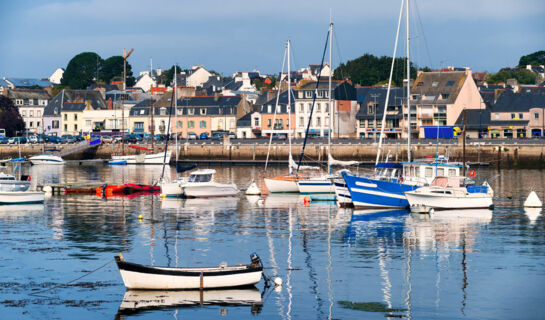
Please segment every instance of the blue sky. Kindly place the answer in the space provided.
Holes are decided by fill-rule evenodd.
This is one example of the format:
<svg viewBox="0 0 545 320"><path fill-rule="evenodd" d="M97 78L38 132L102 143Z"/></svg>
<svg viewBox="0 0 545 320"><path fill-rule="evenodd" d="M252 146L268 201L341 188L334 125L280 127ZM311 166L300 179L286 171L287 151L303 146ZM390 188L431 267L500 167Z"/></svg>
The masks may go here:
<svg viewBox="0 0 545 320"><path fill-rule="evenodd" d="M58 67L65 67L73 56L83 51L94 51L104 59L114 55L121 55L123 47L136 49L129 60L136 72L148 69L152 57L154 67L166 68L176 63L183 67L199 64L225 75L238 71L259 70L263 73L274 73L280 70L285 39L291 39L294 59L292 67L299 68L312 63L319 63L331 13L335 26L334 65L367 53L391 56L400 4L399 0L376 1L366 0L329 1L323 0L304 1L292 0L261 1L239 0L210 0L194 1L172 0L19 0L15 1L1 0L0 18L3 28L0 50L0 76L46 78ZM545 0L504 1L500 0L413 0L411 8L412 57L418 65L436 68L443 66L469 66L475 71L497 71L500 67L516 65L521 55L545 49ZM404 53L404 43L398 47Z"/></svg>

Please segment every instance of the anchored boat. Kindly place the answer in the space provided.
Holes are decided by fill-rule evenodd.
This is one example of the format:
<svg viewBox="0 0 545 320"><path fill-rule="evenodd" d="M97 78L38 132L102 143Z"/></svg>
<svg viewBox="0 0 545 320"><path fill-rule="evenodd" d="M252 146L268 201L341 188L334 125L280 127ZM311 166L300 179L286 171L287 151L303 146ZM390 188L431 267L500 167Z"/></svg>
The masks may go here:
<svg viewBox="0 0 545 320"><path fill-rule="evenodd" d="M203 267L181 268L160 267L148 266L127 262L120 256L114 256L124 283L127 289L158 290L178 290L201 289L225 288L251 286L259 282L262 276L263 266L260 258L255 253L251 255L251 263L246 265L241 264L233 266L229 266L222 264L216 267Z"/></svg>

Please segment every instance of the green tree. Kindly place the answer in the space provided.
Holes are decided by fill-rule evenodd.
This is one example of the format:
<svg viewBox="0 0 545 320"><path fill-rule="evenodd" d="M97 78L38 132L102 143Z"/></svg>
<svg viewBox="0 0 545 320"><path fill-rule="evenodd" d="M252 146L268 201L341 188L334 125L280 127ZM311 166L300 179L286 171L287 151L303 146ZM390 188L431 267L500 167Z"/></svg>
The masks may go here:
<svg viewBox="0 0 545 320"><path fill-rule="evenodd" d="M545 65L545 51L538 51L531 54L523 56L520 58L518 66L521 67L525 67L528 65L536 66L541 65Z"/></svg>
<svg viewBox="0 0 545 320"><path fill-rule="evenodd" d="M510 70L502 70L494 74L489 75L486 79L487 82L492 83L505 82L509 79L515 78L521 84L535 84L537 77L535 73L529 70L525 69L519 69L517 70L514 69Z"/></svg>
<svg viewBox="0 0 545 320"><path fill-rule="evenodd" d="M25 128L25 124L19 112L17 107L13 104L12 100L6 97L7 96L0 95L0 128L6 129L6 136L15 136L18 131L22 132Z"/></svg>
<svg viewBox="0 0 545 320"><path fill-rule="evenodd" d="M255 85L255 86L257 90L261 90L259 89L264 86L263 82L260 78L256 78L252 80L252 84Z"/></svg>
<svg viewBox="0 0 545 320"><path fill-rule="evenodd" d="M99 79L104 81L109 84L112 79L117 78L123 80L123 66L124 60L122 56L112 56L107 59L103 62L101 75ZM132 87L135 83L135 79L133 76L132 68L129 62L127 60L126 65L126 78L127 76L126 82L127 86Z"/></svg>
<svg viewBox="0 0 545 320"><path fill-rule="evenodd" d="M98 83L96 77L98 72L100 78L101 69L104 61L99 55L93 52L83 52L72 58L69 62L61 80L61 85L68 86L73 89L84 89L93 83Z"/></svg>
<svg viewBox="0 0 545 320"><path fill-rule="evenodd" d="M371 86L388 80L391 66L392 58L387 56L377 57L371 54L366 54L358 58L340 64L339 67L334 70L334 78L338 80L345 79L351 80L354 84L358 84L364 86ZM406 59L396 57L393 78L394 83L403 83L406 71ZM416 69L411 62L411 78L416 78Z"/></svg>

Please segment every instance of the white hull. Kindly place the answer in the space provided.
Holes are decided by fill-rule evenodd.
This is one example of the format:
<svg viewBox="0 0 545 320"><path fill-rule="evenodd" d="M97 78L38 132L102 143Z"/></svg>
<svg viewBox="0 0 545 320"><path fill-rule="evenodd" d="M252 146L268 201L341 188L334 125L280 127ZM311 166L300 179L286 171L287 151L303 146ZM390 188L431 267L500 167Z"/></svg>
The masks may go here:
<svg viewBox="0 0 545 320"><path fill-rule="evenodd" d="M424 207L442 210L455 209L487 209L493 206L492 196L485 193L467 193L461 190L459 193L454 191L452 195L441 193L432 193L426 192L431 188L421 188L414 191L404 193L411 207Z"/></svg>
<svg viewBox="0 0 545 320"><path fill-rule="evenodd" d="M120 311L134 311L142 309L146 309L170 307L181 306L204 305L216 304L227 305L262 305L262 300L260 291L255 288L241 289L209 290L202 291L198 290L176 291L160 291L138 290L129 290L125 292L123 299L119 308Z"/></svg>
<svg viewBox="0 0 545 320"><path fill-rule="evenodd" d="M337 204L340 207L348 207L353 205L349 190L348 189L345 182L344 183L344 179L335 179L333 182L335 194L336 194Z"/></svg>
<svg viewBox="0 0 545 320"><path fill-rule="evenodd" d="M175 182L165 182L161 183L161 196L166 197L180 197L183 195L183 191L178 181L173 181Z"/></svg>
<svg viewBox="0 0 545 320"><path fill-rule="evenodd" d="M160 290L174 290L199 289L201 280L199 276L176 276L153 274L144 274L132 271L120 270L121 275L126 288L131 289ZM262 274L260 270L255 272L240 274L203 277L203 289L212 288L238 287L243 286L254 285L260 281Z"/></svg>
<svg viewBox="0 0 545 320"><path fill-rule="evenodd" d="M12 192L0 192L0 204L15 204L36 203L43 203L45 199L45 193L36 191L14 191Z"/></svg>
<svg viewBox="0 0 545 320"><path fill-rule="evenodd" d="M239 192L235 184L223 184L214 182L202 183L189 183L182 184L181 188L183 193L186 197L221 197L236 196Z"/></svg>
<svg viewBox="0 0 545 320"><path fill-rule="evenodd" d="M321 177L319 178L313 178L301 180L297 182L299 192L303 194L324 194L335 193L335 190L331 180L327 177Z"/></svg>
<svg viewBox="0 0 545 320"><path fill-rule="evenodd" d="M171 151L167 151L166 158L164 152L154 154L150 154L117 156L112 156L112 161L126 161L126 164L158 164L162 165L164 161L167 165L170 161L171 155Z"/></svg>
<svg viewBox="0 0 545 320"><path fill-rule="evenodd" d="M61 157L52 155L39 155L29 158L29 159L33 165L63 165L64 161Z"/></svg>
<svg viewBox="0 0 545 320"><path fill-rule="evenodd" d="M298 193L299 191L298 185L296 180L286 180L274 178L265 178L264 181L266 186L269 193Z"/></svg>

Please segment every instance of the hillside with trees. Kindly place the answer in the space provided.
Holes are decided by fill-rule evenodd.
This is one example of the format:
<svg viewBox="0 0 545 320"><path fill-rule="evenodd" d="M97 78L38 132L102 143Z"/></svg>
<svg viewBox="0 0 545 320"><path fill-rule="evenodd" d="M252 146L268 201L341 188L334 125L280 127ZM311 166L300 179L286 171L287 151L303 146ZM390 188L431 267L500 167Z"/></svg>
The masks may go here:
<svg viewBox="0 0 545 320"><path fill-rule="evenodd" d="M531 54L523 56L520 58L518 66L521 67L525 67L528 65L537 66L541 65L545 65L545 51L538 51Z"/></svg>
<svg viewBox="0 0 545 320"><path fill-rule="evenodd" d="M383 83L388 81L391 66L392 58L387 56L378 57L371 54L366 54L358 58L340 64L339 67L334 70L334 79L338 80L345 79L351 80L354 85L358 84L362 86L371 86ZM401 85L406 73L406 60L403 58L396 58L393 77L393 83L396 85ZM411 78L416 78L416 69L411 62Z"/></svg>

